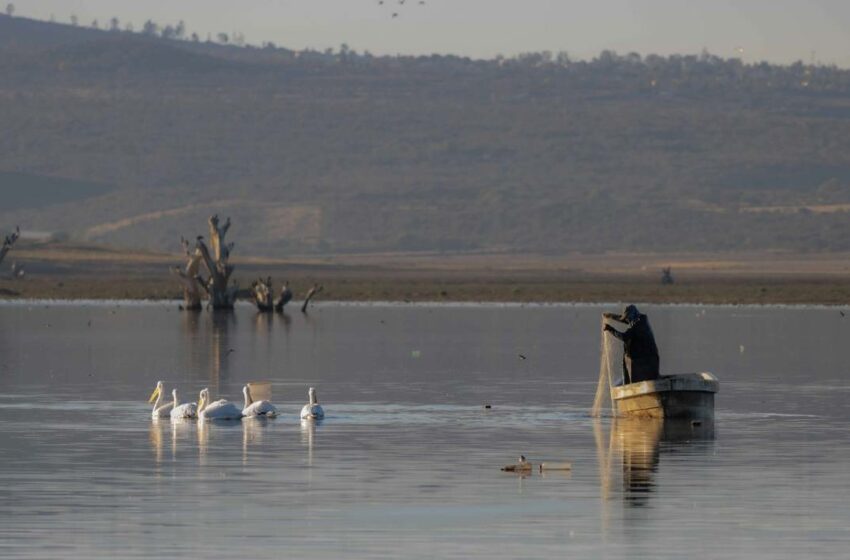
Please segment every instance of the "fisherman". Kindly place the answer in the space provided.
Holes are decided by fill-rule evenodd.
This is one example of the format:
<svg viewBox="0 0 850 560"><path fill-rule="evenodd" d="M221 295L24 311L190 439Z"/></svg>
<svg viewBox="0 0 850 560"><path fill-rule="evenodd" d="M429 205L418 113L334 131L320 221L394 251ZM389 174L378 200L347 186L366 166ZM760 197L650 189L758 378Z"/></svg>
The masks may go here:
<svg viewBox="0 0 850 560"><path fill-rule="evenodd" d="M606 323L602 331L610 333L624 343L623 369L625 383L633 383L656 379L659 375L659 356L653 333L646 315L639 312L636 306L628 305L620 316L614 313L603 313L604 318L614 320L628 325L628 329L621 333Z"/></svg>

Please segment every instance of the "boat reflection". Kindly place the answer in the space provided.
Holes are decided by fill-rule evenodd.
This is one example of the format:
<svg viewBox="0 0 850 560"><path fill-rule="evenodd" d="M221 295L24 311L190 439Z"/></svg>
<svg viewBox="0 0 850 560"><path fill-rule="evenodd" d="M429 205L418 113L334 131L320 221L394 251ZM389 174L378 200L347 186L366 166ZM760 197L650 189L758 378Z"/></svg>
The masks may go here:
<svg viewBox="0 0 850 560"><path fill-rule="evenodd" d="M603 501L610 501L614 466L619 464L622 475L622 498L625 507L636 508L647 506L657 484L656 480L663 455L673 452L705 453L710 447L703 444L714 440L714 421L693 422L689 420L680 420L653 418L621 418L612 420L608 442L606 447L601 421L594 423Z"/></svg>

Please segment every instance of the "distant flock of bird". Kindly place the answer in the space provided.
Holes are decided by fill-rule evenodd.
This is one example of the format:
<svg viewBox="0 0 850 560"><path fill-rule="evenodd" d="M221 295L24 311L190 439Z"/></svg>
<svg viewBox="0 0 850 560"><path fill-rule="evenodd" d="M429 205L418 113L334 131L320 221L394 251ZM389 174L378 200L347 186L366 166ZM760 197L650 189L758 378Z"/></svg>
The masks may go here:
<svg viewBox="0 0 850 560"><path fill-rule="evenodd" d="M378 0L377 3L378 5L383 6L390 3L398 4L400 6L404 6L407 2L407 0ZM391 17L394 18L398 18L400 14L396 11L393 11ZM426 0L418 0L418 5L422 6L426 5ZM413 4L412 0L410 3Z"/></svg>
<svg viewBox="0 0 850 560"><path fill-rule="evenodd" d="M154 405L150 416L154 419L169 418L174 420L197 419L201 421L210 420L239 420L245 417L261 417L272 418L278 415L277 408L268 400L253 400L249 385L243 386L244 406L241 408L236 404L225 399L211 400L209 389L205 388L200 391L198 403L180 403L176 389L172 389L172 401L163 400L164 386L162 381L158 381L154 390L149 399L148 403ZM301 420L318 420L324 418L324 411L318 403L315 388L310 387L308 392L309 402L303 406L300 414Z"/></svg>

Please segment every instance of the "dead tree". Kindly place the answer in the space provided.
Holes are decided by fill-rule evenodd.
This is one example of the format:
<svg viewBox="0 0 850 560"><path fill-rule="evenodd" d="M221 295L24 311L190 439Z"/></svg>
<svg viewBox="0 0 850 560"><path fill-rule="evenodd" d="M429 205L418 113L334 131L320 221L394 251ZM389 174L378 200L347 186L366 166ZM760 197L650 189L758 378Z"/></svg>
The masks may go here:
<svg viewBox="0 0 850 560"><path fill-rule="evenodd" d="M205 244L202 237L198 239L197 247L199 248L210 277L206 284L206 290L210 299L210 303L213 309L232 309L238 292L238 286L228 286L230 277L234 269L228 262L229 255L233 247L233 243L225 244L224 238L231 224L229 217L220 227L218 215L213 215L208 219L212 254Z"/></svg>
<svg viewBox="0 0 850 560"><path fill-rule="evenodd" d="M264 312L268 312L273 311L275 307L273 299L273 289L271 277L267 277L266 279L260 278L252 283L252 293L254 297L255 303L259 311Z"/></svg>
<svg viewBox="0 0 850 560"><path fill-rule="evenodd" d="M664 285L670 285L674 283L674 280L671 267L662 268L662 274L661 283Z"/></svg>
<svg viewBox="0 0 850 560"><path fill-rule="evenodd" d="M202 295L206 295L209 300L209 305L214 309L233 309L239 287L228 285L234 267L228 264L228 258L234 244L225 244L224 238L230 226L229 218L220 226L218 215L214 215L209 218L209 226L211 250L205 245L203 236L197 236L194 251L189 251L189 243L184 238L182 241L184 249L189 260L184 271L177 267L171 269L180 279L183 285L185 305L187 309L200 309ZM203 262L208 274L206 280L199 274L200 262Z"/></svg>
<svg viewBox="0 0 850 560"><path fill-rule="evenodd" d="M323 288L324 287L318 284L314 284L314 285L308 292L302 305L301 310L302 313L306 313L309 304L313 297L317 294L322 291Z"/></svg>
<svg viewBox="0 0 850 560"><path fill-rule="evenodd" d="M206 283L200 275L200 264L203 258L200 249L196 246L194 250L190 250L190 245L188 240L181 238L181 243L188 260L184 270L179 266L172 267L172 273L176 275L183 286L184 296L184 308L188 310L198 310L202 309L202 295L205 291L204 287Z"/></svg>
<svg viewBox="0 0 850 560"><path fill-rule="evenodd" d="M16 230L11 234L6 236L3 243L2 248L0 248L0 264L2 262L8 252L20 236L20 228L16 226Z"/></svg>
<svg viewBox="0 0 850 560"><path fill-rule="evenodd" d="M282 312L286 304L290 302L293 298L293 294L289 286L289 282L285 281L283 286L281 290L280 296L275 304L275 311Z"/></svg>
<svg viewBox="0 0 850 560"><path fill-rule="evenodd" d="M266 279L260 278L252 284L252 290L257 308L262 312L269 312L273 310L277 312L282 312L285 306L292 299L293 295L288 282L285 281L277 300L273 300L273 285L271 277L267 277Z"/></svg>

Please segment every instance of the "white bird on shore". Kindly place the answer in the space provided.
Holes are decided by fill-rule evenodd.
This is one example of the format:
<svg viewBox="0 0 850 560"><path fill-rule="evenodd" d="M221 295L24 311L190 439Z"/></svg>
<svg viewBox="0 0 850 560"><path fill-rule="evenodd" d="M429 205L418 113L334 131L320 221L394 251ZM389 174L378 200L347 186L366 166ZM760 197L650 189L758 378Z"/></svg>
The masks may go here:
<svg viewBox="0 0 850 560"><path fill-rule="evenodd" d="M180 404L178 399L177 390L173 388L172 392L173 400L173 407L170 413L171 420L186 419L192 419L197 418L197 410L198 408L197 403L188 403Z"/></svg>
<svg viewBox="0 0 850 560"><path fill-rule="evenodd" d="M210 402L209 389L206 388L201 391L201 399L198 405L198 416L199 420L237 420L242 418L242 410L235 404L223 399L214 402Z"/></svg>
<svg viewBox="0 0 850 560"><path fill-rule="evenodd" d="M250 389L247 385L243 387L244 402L245 402L242 412L243 416L248 417L255 417L259 416L266 417L277 417L277 409L269 400L262 400L254 401L251 395Z"/></svg>
<svg viewBox="0 0 850 560"><path fill-rule="evenodd" d="M150 397L148 402L153 405L151 416L153 418L168 418L173 407L173 401L162 405L163 381L158 381L156 387Z"/></svg>
<svg viewBox="0 0 850 560"><path fill-rule="evenodd" d="M324 416L324 412L322 408L318 403L315 387L310 387L308 392L309 398L309 402L303 407L300 415L301 419L322 419Z"/></svg>

